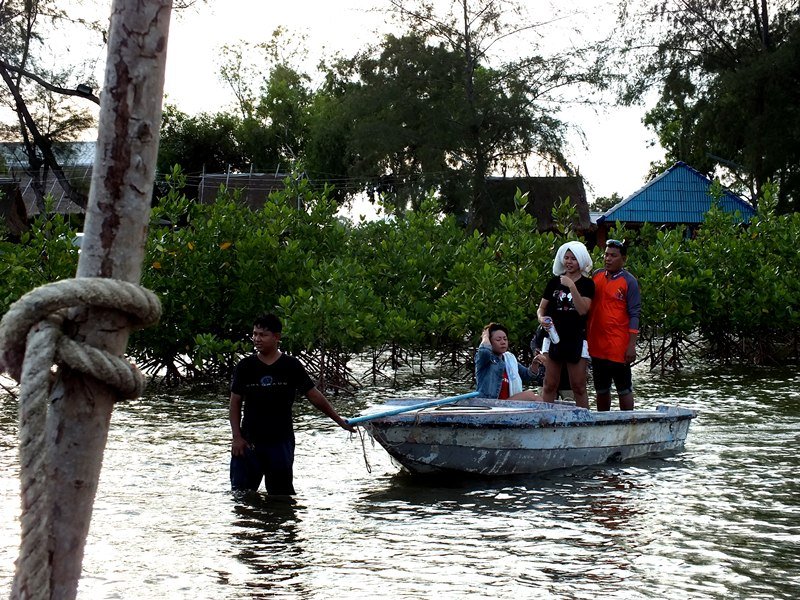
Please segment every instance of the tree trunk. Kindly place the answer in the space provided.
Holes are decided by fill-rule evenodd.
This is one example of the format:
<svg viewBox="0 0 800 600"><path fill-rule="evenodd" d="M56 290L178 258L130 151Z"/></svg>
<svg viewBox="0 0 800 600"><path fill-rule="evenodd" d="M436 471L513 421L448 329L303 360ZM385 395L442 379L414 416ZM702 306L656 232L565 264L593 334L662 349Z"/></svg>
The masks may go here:
<svg viewBox="0 0 800 600"><path fill-rule="evenodd" d="M139 283L148 225L157 153L171 0L113 0L108 53L99 122L99 135L82 248L77 273L78 277L104 277ZM51 598L75 598L81 571L83 554L113 405L117 399L114 391L101 382L65 370L61 372L52 392L49 440L50 486L58 491L51 513L53 536ZM118 355L124 354L129 334L127 318L115 312L87 308L77 309L69 316L76 332L75 338Z"/></svg>

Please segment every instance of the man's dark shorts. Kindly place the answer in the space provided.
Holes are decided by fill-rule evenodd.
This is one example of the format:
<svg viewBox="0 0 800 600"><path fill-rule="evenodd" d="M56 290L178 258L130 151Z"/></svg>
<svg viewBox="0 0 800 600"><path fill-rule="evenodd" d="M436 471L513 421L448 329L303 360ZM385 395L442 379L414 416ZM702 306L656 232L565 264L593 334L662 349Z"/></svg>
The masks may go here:
<svg viewBox="0 0 800 600"><path fill-rule="evenodd" d="M618 396L622 396L632 392L632 377L630 365L592 357L592 370L594 385L597 394L602 394L609 393L611 389L612 380L616 388Z"/></svg>
<svg viewBox="0 0 800 600"><path fill-rule="evenodd" d="M293 438L277 444L259 444L247 448L244 456L231 456L230 471L231 487L233 491L257 490L263 477L267 493L271 495L294 495L295 491L293 487L293 467L295 443Z"/></svg>

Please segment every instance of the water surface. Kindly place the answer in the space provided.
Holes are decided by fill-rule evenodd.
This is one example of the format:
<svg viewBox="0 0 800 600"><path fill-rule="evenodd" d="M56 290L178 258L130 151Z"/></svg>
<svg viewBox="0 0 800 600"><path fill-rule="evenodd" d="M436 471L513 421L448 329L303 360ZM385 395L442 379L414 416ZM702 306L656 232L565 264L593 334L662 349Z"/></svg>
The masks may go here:
<svg viewBox="0 0 800 600"><path fill-rule="evenodd" d="M674 456L525 477L487 480L418 480L402 474L380 447L353 437L304 404L297 409L296 499L292 504L259 494L236 498L228 490L229 429L225 394L180 396L163 394L118 405L114 412L79 591L81 598L488 598L800 598L800 491L798 481L800 429L800 376L790 371L709 369L667 379L637 372L637 407L677 403L701 411L691 426L685 451ZM17 550L19 505L16 457L16 401L0 399L0 594L9 594ZM351 417L387 396L453 394L466 391L463 384L432 379L391 390L372 385L353 399L336 399L340 412Z"/></svg>

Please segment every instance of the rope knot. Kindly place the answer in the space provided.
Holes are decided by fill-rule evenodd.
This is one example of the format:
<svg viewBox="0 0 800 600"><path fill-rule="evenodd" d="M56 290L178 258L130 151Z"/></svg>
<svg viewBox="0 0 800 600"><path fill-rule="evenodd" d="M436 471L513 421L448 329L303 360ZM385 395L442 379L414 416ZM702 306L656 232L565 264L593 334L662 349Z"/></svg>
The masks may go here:
<svg viewBox="0 0 800 600"><path fill-rule="evenodd" d="M52 364L62 364L93 377L115 388L122 398L135 398L143 393L145 385L144 376L135 366L123 358L71 338L61 332L66 309L83 306L115 310L127 315L132 328L144 328L158 321L161 313L160 302L155 294L133 283L107 278L81 277L46 284L29 292L13 304L0 322L0 371L6 371L20 383L29 374L34 378L49 374Z"/></svg>
<svg viewBox="0 0 800 600"><path fill-rule="evenodd" d="M53 446L48 446L45 433L50 416L47 402L53 383L51 368L54 364L65 365L113 387L123 399L141 396L145 385L144 377L136 367L123 358L87 344L82 344L66 335L62 327L69 308L84 306L118 311L128 316L130 327L144 327L157 321L162 308L155 294L133 283L104 278L83 278L65 279L33 290L14 303L0 321L0 371L6 371L20 383L19 408L20 436L20 470L22 505L23 509L20 519L22 534L19 559L12 594L13 598L50 597L52 542L50 524L55 492L46 486L53 473L48 463Z"/></svg>

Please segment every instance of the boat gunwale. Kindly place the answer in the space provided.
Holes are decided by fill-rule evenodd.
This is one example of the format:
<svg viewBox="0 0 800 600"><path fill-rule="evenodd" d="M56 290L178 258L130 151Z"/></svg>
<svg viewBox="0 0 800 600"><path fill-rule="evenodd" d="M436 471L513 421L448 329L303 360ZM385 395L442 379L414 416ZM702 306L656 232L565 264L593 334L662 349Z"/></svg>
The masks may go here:
<svg viewBox="0 0 800 600"><path fill-rule="evenodd" d="M586 421L582 420L567 421L561 420L548 421L541 419L537 422L531 421L500 421L481 423L471 420L453 418L446 420L421 419L417 417L398 419L401 415L377 419L364 423L365 427L387 428L392 427L405 427L409 428L418 427L485 429L513 429L587 427L610 426L653 423L676 423L693 419L697 415L687 414L656 417L648 417L600 421L590 420Z"/></svg>
<svg viewBox="0 0 800 600"><path fill-rule="evenodd" d="M674 423L693 419L697 417L696 410L676 406L658 405L655 410L613 411L598 412L572 406L551 408L547 407L511 406L502 406L503 410L493 413L488 411L480 414L468 410L460 415L455 409L459 406L450 406L451 410L438 412L436 408L409 412L377 418L364 424L365 426L398 427L454 427L484 429L583 427L596 426L618 426L652 422ZM473 405L465 405L464 409L477 408ZM490 410L496 406L481 406ZM536 403L517 403L521 405Z"/></svg>

